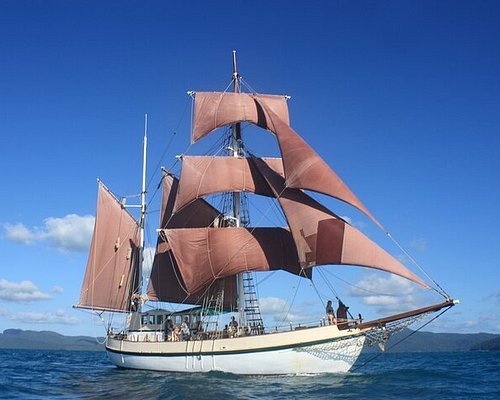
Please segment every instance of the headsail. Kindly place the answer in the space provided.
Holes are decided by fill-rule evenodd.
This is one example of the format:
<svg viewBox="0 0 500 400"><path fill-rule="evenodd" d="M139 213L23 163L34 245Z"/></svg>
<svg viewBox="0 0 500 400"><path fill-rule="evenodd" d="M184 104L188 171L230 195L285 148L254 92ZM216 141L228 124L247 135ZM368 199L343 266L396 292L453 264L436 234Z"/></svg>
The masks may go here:
<svg viewBox="0 0 500 400"><path fill-rule="evenodd" d="M311 190L328 195L343 201L357 208L364 213L378 226L384 231L383 227L357 197L328 165L295 131L263 102L256 98L256 100L265 110L269 118L270 130L276 134L282 154L287 187Z"/></svg>
<svg viewBox="0 0 500 400"><path fill-rule="evenodd" d="M137 289L138 281L138 266L139 226L135 220L112 193L105 187L103 183L99 182L97 212L88 261L79 301L76 307L108 311L128 311L132 309L131 296Z"/></svg>
<svg viewBox="0 0 500 400"><path fill-rule="evenodd" d="M300 262L303 267L311 267L317 265L335 264L344 265L355 265L378 269L404 277L425 287L429 286L409 270L401 263L364 235L299 189L290 189L285 186L285 180L271 169L260 159L253 157L252 161L265 178L276 195L286 217L296 244Z"/></svg>

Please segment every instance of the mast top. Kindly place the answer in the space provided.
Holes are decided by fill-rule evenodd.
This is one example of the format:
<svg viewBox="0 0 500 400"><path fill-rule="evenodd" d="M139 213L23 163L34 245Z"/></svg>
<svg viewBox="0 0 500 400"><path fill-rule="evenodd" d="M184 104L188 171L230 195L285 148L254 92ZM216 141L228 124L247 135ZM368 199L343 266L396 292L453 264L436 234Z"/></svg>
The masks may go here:
<svg viewBox="0 0 500 400"><path fill-rule="evenodd" d="M235 93L239 93L240 92L239 83L239 81L238 83L240 77L237 70L236 54L236 50L233 50L232 65L233 63L233 71L232 75L234 91Z"/></svg>

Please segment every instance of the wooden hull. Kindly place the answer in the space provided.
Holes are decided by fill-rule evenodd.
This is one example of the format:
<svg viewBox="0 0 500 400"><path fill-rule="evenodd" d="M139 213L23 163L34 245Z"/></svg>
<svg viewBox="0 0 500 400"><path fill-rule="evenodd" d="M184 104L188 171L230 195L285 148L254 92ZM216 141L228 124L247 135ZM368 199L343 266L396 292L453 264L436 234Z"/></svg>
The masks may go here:
<svg viewBox="0 0 500 400"><path fill-rule="evenodd" d="M343 373L349 371L361 352L366 336L358 329L339 331L335 325L286 332L237 338L176 342L138 342L108 338L106 347L110 360L119 367L123 368L179 372L198 372L221 371L229 373L258 375L275 374L298 374Z"/></svg>

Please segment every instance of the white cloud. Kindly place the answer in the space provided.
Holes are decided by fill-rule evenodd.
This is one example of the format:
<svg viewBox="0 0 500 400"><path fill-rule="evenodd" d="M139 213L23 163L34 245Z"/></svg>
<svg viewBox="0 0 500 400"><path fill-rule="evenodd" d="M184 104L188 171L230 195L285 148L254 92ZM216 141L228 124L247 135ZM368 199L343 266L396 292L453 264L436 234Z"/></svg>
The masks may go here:
<svg viewBox="0 0 500 400"><path fill-rule="evenodd" d="M259 304L260 310L262 314L279 314L277 313L283 314L289 308L288 303L284 299L273 297L266 297L259 299Z"/></svg>
<svg viewBox="0 0 500 400"><path fill-rule="evenodd" d="M405 295L414 293L418 288L416 284L406 279L396 275L391 274L386 277L376 274L369 274L363 276L359 282L351 289L352 295L363 297L374 294L391 296L396 295Z"/></svg>
<svg viewBox="0 0 500 400"><path fill-rule="evenodd" d="M29 228L20 223L14 224L4 224L5 237L9 240L18 243L29 245L38 242L43 242L62 251L82 251L88 248L92 234L95 219L92 215L81 216L74 214L69 214L62 218L50 217L45 219L42 227L37 227Z"/></svg>
<svg viewBox="0 0 500 400"><path fill-rule="evenodd" d="M60 286L55 286L52 288L52 292L55 293L62 293L64 292L64 288Z"/></svg>
<svg viewBox="0 0 500 400"><path fill-rule="evenodd" d="M399 302L399 301L398 297L394 296L380 295L378 296L364 296L363 299L363 303L369 305L382 306L386 307L387 306L393 306Z"/></svg>
<svg viewBox="0 0 500 400"><path fill-rule="evenodd" d="M473 319L462 318L462 315L451 310L450 312L435 320L424 329L432 332L461 333L472 333L483 332L500 334L500 323L496 320L483 320L478 314L477 318Z"/></svg>
<svg viewBox="0 0 500 400"><path fill-rule="evenodd" d="M88 248L92 234L94 225L94 217L89 215L85 216L79 216L75 214L69 214L62 218L47 218L44 222L44 230L41 234L41 238L48 240L53 246L62 251L74 250L79 251L85 250Z"/></svg>
<svg viewBox="0 0 500 400"><path fill-rule="evenodd" d="M273 297L266 297L259 299L260 314L271 316L275 322L306 322L311 320L311 315L303 310L300 306L290 308L290 307L287 301L281 298Z"/></svg>
<svg viewBox="0 0 500 400"><path fill-rule="evenodd" d="M20 223L15 224L4 224L5 235L8 240L18 243L27 245L32 244L35 239L33 232L29 230L26 226Z"/></svg>
<svg viewBox="0 0 500 400"><path fill-rule="evenodd" d="M58 310L54 313L46 312L20 312L11 315L7 315L8 320L17 321L22 323L39 324L47 324L70 325L75 325L79 324L79 320L76 317L66 314L64 310Z"/></svg>
<svg viewBox="0 0 500 400"><path fill-rule="evenodd" d="M404 311L410 309L419 307L419 300L416 294L420 289L416 284L396 275L391 275L387 278L374 274L364 276L354 287L349 290L349 295L360 298L364 304L377 307L377 311L381 313Z"/></svg>
<svg viewBox="0 0 500 400"><path fill-rule="evenodd" d="M26 302L46 300L50 299L52 297L48 294L44 293L34 284L31 281L11 282L4 279L0 279L0 300L14 302Z"/></svg>

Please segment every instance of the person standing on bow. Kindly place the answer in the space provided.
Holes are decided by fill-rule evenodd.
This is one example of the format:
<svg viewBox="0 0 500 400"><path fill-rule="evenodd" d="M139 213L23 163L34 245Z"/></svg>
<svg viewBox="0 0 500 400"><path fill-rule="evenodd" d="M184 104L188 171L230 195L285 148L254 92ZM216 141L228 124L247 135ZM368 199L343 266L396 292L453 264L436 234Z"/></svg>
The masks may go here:
<svg viewBox="0 0 500 400"><path fill-rule="evenodd" d="M337 317L339 329L345 329L348 327L348 323L347 314L349 307L347 307L340 299L339 301L339 305L337 311Z"/></svg>
<svg viewBox="0 0 500 400"><path fill-rule="evenodd" d="M336 326L337 322L337 321L335 317L334 311L331 300L328 300L326 307L326 312L328 319L330 325L335 324Z"/></svg>

